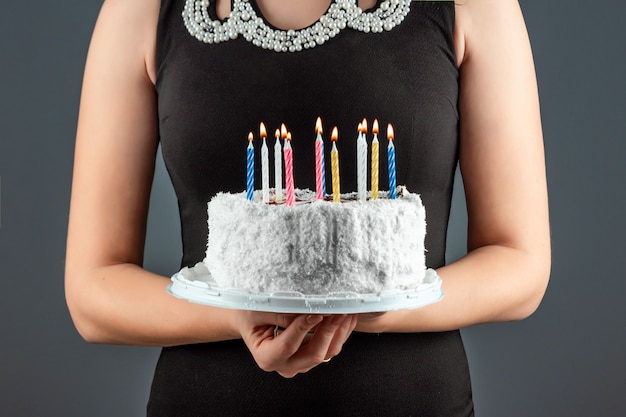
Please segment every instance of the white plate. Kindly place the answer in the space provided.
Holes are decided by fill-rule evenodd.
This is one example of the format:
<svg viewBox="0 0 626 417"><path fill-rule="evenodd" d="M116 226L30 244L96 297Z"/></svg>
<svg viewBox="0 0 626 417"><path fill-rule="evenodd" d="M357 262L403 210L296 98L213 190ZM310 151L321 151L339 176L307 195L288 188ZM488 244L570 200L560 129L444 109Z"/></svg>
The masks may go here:
<svg viewBox="0 0 626 417"><path fill-rule="evenodd" d="M172 282L167 289L169 293L177 297L195 303L219 307L235 309L282 313L347 314L381 312L404 309L415 309L442 300L443 292L441 288L441 280L434 270L427 268L424 283L414 289L406 290L392 290L369 294L345 293L333 293L317 295L307 295L295 292L252 293L244 289L218 287L205 266L201 263L193 267L184 269L172 276Z"/></svg>

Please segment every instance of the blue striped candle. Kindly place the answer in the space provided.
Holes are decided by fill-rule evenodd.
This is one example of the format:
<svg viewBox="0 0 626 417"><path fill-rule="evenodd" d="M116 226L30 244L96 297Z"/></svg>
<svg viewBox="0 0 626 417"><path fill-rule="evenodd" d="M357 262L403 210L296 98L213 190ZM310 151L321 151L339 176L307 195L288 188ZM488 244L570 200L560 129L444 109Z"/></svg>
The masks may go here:
<svg viewBox="0 0 626 417"><path fill-rule="evenodd" d="M393 128L391 124L388 125L387 133L389 142L388 149L388 165L389 187L389 199L397 199L396 188L397 188L396 181L396 161L394 141L394 135Z"/></svg>
<svg viewBox="0 0 626 417"><path fill-rule="evenodd" d="M247 148L247 180L246 184L247 200L254 201L254 158L253 135L250 131L248 138L249 144Z"/></svg>

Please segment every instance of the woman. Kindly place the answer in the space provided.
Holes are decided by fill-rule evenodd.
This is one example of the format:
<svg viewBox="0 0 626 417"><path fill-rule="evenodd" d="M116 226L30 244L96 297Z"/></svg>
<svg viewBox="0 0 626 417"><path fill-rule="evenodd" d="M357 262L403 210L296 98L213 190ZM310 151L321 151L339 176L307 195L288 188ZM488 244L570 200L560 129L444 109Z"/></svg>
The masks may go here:
<svg viewBox="0 0 626 417"><path fill-rule="evenodd" d="M550 264L547 194L538 98L530 46L519 6L516 0L485 0L412 2L395 26L376 34L357 25L292 53L286 44L267 43L271 50L259 47L281 29L300 37L324 15L342 29L327 0L221 0L198 6L210 11L203 16L182 17L186 2L192 11L196 2L183 0L105 1L95 29L86 66L77 137L67 255L66 288L68 304L78 331L89 342L164 346L155 375L148 410L149 415L381 415L469 416L474 414L467 364L458 328L478 323L524 319L536 309L547 286ZM397 130L398 182L421 194L429 215L427 264L442 277L445 296L441 302L420 309L359 316L286 315L221 309L184 302L165 293L169 280L141 268L150 189L159 142L180 203L183 240L183 266L202 260L206 241L206 203L217 191L240 191L245 183L242 138L262 120L271 126L285 120L305 147L317 115L347 131L363 117L393 120ZM454 172L458 160L463 177L468 211L468 255L445 266L445 239ZM223 38L212 38L211 27L225 27L243 17L229 14L250 3L261 24L269 28L265 35L246 39L233 25ZM296 153L296 183L310 187L312 158L304 151ZM371 13L394 8L398 2L358 0L358 7ZM352 146L345 147L346 172L351 172ZM345 189L354 189L354 178L347 177ZM357 6L345 0L337 5L348 8ZM277 325L286 329L278 335L272 331ZM207 43L195 38L208 33Z"/></svg>

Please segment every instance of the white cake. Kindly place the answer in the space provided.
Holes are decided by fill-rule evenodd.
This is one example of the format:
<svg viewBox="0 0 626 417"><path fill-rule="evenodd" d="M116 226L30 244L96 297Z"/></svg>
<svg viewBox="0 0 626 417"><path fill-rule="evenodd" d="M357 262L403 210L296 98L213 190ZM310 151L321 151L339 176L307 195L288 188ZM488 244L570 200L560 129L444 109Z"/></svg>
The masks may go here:
<svg viewBox="0 0 626 417"><path fill-rule="evenodd" d="M205 263L217 285L222 288L238 288L260 293L299 292L304 294L355 293L364 294L396 289L403 290L416 288L423 282L425 274L424 236L426 232L425 211L419 196L400 187L397 200L388 199L386 193L381 193L381 198L364 202L355 201L352 195L342 195L343 202L311 201L315 194L307 190L298 190L296 207L247 201L245 193L235 194L220 193L208 203L208 216L209 232Z"/></svg>

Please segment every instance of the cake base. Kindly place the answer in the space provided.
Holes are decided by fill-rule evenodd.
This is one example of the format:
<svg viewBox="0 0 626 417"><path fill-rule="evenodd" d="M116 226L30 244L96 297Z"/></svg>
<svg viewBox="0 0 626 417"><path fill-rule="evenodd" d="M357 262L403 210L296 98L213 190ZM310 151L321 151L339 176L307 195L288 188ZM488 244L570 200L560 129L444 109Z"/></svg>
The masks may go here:
<svg viewBox="0 0 626 417"><path fill-rule="evenodd" d="M244 289L218 287L204 263L199 263L191 268L184 268L172 276L172 282L167 289L170 294L194 303L224 308L281 313L322 314L344 314L369 313L418 308L437 302L443 298L443 292L441 288L441 280L434 270L426 269L426 276L421 284L415 288L406 290L391 290L368 294L346 293L333 293L312 295L293 292L253 293Z"/></svg>

